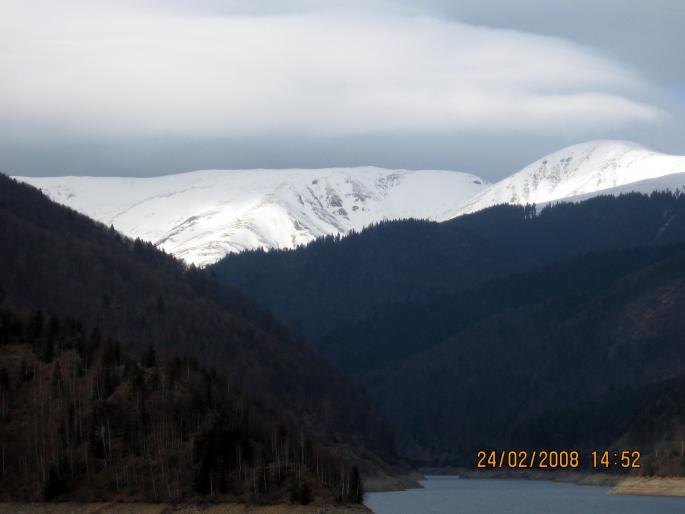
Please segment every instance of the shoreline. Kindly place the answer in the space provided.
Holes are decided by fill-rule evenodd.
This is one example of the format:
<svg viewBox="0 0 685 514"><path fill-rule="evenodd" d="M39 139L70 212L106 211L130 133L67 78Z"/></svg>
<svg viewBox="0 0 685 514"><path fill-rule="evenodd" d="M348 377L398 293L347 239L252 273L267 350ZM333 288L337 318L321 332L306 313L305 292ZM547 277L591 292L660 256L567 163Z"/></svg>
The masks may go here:
<svg viewBox="0 0 685 514"><path fill-rule="evenodd" d="M193 503L172 504L167 503L129 502L66 502L0 502L0 514L127 514L131 513L150 514L300 514L372 514L370 510L362 504L358 505L319 505L315 504L303 505L286 504L264 505L255 505L232 503L209 503L205 504Z"/></svg>
<svg viewBox="0 0 685 514"><path fill-rule="evenodd" d="M408 472L383 475L376 475L363 477L365 492L389 492L423 488L419 481L426 479L424 474L417 470L413 470Z"/></svg>
<svg viewBox="0 0 685 514"><path fill-rule="evenodd" d="M615 486L621 482L626 476L616 474L583 472L585 471L539 470L472 470L464 468L421 468L421 472L425 475L441 475L458 476L464 478L511 479L544 480L571 483L578 485Z"/></svg>
<svg viewBox="0 0 685 514"><path fill-rule="evenodd" d="M618 495L660 496L669 497L685 497L685 477L654 477L572 471L511 470L471 470L463 468L421 468L420 471L425 475L443 475L468 478L546 480L583 485L610 487L608 494Z"/></svg>
<svg viewBox="0 0 685 514"><path fill-rule="evenodd" d="M685 477L626 477L622 480L609 491L609 494L645 496L656 496L685 497Z"/></svg>

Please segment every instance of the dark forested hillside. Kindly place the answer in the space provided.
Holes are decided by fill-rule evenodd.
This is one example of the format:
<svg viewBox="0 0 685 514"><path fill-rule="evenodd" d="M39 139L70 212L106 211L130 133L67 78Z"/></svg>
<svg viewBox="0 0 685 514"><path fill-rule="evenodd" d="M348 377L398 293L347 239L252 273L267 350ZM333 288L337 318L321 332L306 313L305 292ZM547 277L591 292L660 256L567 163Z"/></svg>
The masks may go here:
<svg viewBox="0 0 685 514"><path fill-rule="evenodd" d="M403 448L416 459L428 462L469 462L478 447L578 447L605 446L638 429L635 420L659 395L668 398L675 390L668 384L685 375L685 252L680 252L635 271L609 284L598 284L578 298L573 292L512 308L506 308L461 330L428 351L411 357L400 364L376 371L368 380L369 389L401 432ZM670 419L662 423L639 441L650 450L666 434Z"/></svg>
<svg viewBox="0 0 685 514"><path fill-rule="evenodd" d="M528 262L541 264L592 251L598 252L650 244L664 244L683 241L685 237L685 196L680 193L656 192L649 195L631 193L618 196L598 196L579 203L561 203L548 205L535 214L532 206L525 207L506 205L498 206L451 220L445 223L477 233L506 252L509 257L520 256Z"/></svg>
<svg viewBox="0 0 685 514"><path fill-rule="evenodd" d="M357 320L371 309L406 295L450 290L475 284L490 277L518 269L523 264L514 259L502 259L497 249L476 234L460 228L416 220L383 223L344 238L329 236L294 251L251 251L228 256L209 269L222 282L234 285L252 294L298 332L315 339L340 323Z"/></svg>
<svg viewBox="0 0 685 514"><path fill-rule="evenodd" d="M443 293L448 294L474 287L490 279L585 253L685 241L685 196L656 192L650 196L635 194L594 198L578 204L562 204L549 206L536 213L533 206L499 206L441 223L410 220L387 222L342 239L326 238L295 250L246 252L228 256L210 269L221 281L238 287L260 301L294 329L312 338L317 344L342 325L358 323L362 318L374 316L391 304L402 302L430 302L425 297Z"/></svg>
<svg viewBox="0 0 685 514"><path fill-rule="evenodd" d="M685 333L685 195L661 194L595 198L579 204L549 206L538 213L531 207L498 207L440 224L414 220L384 223L346 238L326 238L294 251L251 252L229 257L208 270L188 269L149 244L130 240L46 199L40 192L0 176L0 301L14 309L75 318L98 330L100 339L112 338L142 352L153 343L161 356L169 352L198 359L196 380L178 385L184 390L211 389L203 367L216 367L232 388L237 386L257 399L256 415L265 422L245 436L258 446L274 435L272 420L281 418L288 434L301 433L323 452L340 449L342 457L373 457L367 448L391 458L396 434L403 454L422 464L469 464L476 448L537 447L590 448L630 442L648 451L669 447L675 438L685 439L685 413L679 408L685 370L682 343ZM195 488L167 494L180 497L200 491L197 476L213 479L225 472L228 495L284 495L293 481L269 474L261 491L219 460L198 468L198 445L182 445L187 478L193 475ZM392 435L371 403L313 349L237 290L221 284L237 285L313 341L367 391L394 428ZM28 341L14 345L27 363L52 375L55 361L64 369L79 352L78 346L61 350ZM145 358L127 357L132 364L103 373L115 382L106 398L127 403L129 396L111 393L133 390L130 373L148 375ZM213 407L189 438L215 450L211 420L224 411ZM264 453L266 468L253 461L252 474L280 468L273 447ZM311 490L331 494L319 473L303 467ZM159 379L151 397L165 414L166 381ZM119 480L119 472L143 464L139 456L105 469ZM651 461L652 470L680 469L674 460ZM89 481L91 458L103 465L100 449L98 454L82 460ZM50 485L50 470L38 458L36 468ZM133 494L152 485L142 480L131 488ZM60 489L65 468L61 462L55 481ZM91 423L101 423L100 408L94 408ZM163 454L155 464L168 471ZM351 471L344 471L342 484L349 484ZM36 398L35 384L23 393ZM129 429L116 425L120 437ZM216 465L220 471L198 472ZM159 373L172 374L173 364Z"/></svg>
<svg viewBox="0 0 685 514"><path fill-rule="evenodd" d="M413 221L388 222L347 238L321 240L294 251L252 252L228 257L210 270L223 281L242 287L272 309L275 314L311 335L321 350L364 385L399 432L401 450L419 463L471 463L474 449L484 447L569 447L611 444L630 434L645 434L640 443L651 449L665 433L668 420L646 432L636 420L654 402L655 394L676 395L670 384L684 375L685 305L685 195L656 192L650 196L631 194L618 197L599 197L577 204L550 205L537 213L533 207L500 206L439 224Z"/></svg>
<svg viewBox="0 0 685 514"><path fill-rule="evenodd" d="M155 249L151 244L125 239L117 233L69 209L52 203L38 190L0 175L0 301L17 309L40 310L48 314L79 319L87 326L97 327L103 338L114 338L137 350L153 343L159 351L194 356L202 365L213 366L226 375L230 383L236 384L279 413L297 420L302 427L327 443L356 448L360 455L365 455L364 446L387 455L392 453L392 438L368 401L356 392L349 382L306 343L292 337L285 328L255 306L247 297L233 289L222 286Z"/></svg>
<svg viewBox="0 0 685 514"><path fill-rule="evenodd" d="M361 502L363 492L358 470L303 432L302 428L284 422L264 409L218 373L208 371L191 358L156 354L153 346L138 355L125 350L121 342L102 339L97 329L90 330L74 319L47 318L39 311L27 316L6 308L0 308L0 441L2 460L0 471L0 500L75 500L86 501L123 500L181 501L202 497L245 502Z"/></svg>
<svg viewBox="0 0 685 514"><path fill-rule="evenodd" d="M321 338L318 343L323 353L352 375L364 374L378 367L389 367L393 363L413 354L425 351L469 325L505 310L562 297L570 308L584 301L602 287L607 287L621 277L684 249L685 244L673 245L650 246L588 254L534 268L526 272L508 275L488 281L479 286L452 293L429 294L389 303L375 309L357 322L339 326Z"/></svg>
<svg viewBox="0 0 685 514"><path fill-rule="evenodd" d="M614 444L619 448L646 448L650 453L644 461L642 473L649 475L674 476L685 476L685 375L680 377L662 382L652 387L645 388L638 400L637 414L631 418L628 428Z"/></svg>

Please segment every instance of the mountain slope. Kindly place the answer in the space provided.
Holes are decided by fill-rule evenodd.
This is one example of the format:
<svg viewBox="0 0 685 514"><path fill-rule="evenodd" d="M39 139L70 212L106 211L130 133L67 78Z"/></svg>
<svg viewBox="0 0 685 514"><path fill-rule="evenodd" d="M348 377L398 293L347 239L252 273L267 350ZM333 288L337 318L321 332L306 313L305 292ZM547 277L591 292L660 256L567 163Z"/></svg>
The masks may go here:
<svg viewBox="0 0 685 514"><path fill-rule="evenodd" d="M420 462L471 462L477 448L607 448L629 431L641 409L658 398L670 398L669 381L685 377L682 343L685 332L685 253L681 250L657 263L646 266L610 283L587 287L583 292L565 292L520 306L501 309L488 318L473 323L426 352L414 355L402 363L378 371L368 380L369 390L401 433L401 447ZM650 434L639 441L644 454L653 453L655 443L669 432L666 422L657 430L653 422ZM582 275L584 267L575 270Z"/></svg>
<svg viewBox="0 0 685 514"><path fill-rule="evenodd" d="M53 200L67 205L128 235L146 240L190 263L205 265L216 261L228 253L257 248L291 248L324 235L346 234L385 219L430 218L464 201L485 187L482 180L475 176L458 172L393 170L368 167L352 168L269 170L212 170L149 178L85 177L16 177L20 180L40 188Z"/></svg>
<svg viewBox="0 0 685 514"><path fill-rule="evenodd" d="M606 195L617 196L632 193L639 193L648 195L654 192L671 192L680 193L685 192L685 172L679 172L670 174L655 178L642 180L602 190L575 196L570 196L558 201L554 200L537 204L539 208L561 201L569 203L578 202L601 195Z"/></svg>
<svg viewBox="0 0 685 514"><path fill-rule="evenodd" d="M136 348L153 343L159 351L194 356L204 365L210 364L267 406L280 414L297 419L302 428L319 435L327 442L339 441L353 448L360 442L379 451L392 451L392 443L380 419L366 400L308 344L291 336L285 329L238 291L206 279L201 274L186 270L183 264L147 244L122 238L119 234L65 207L55 204L34 188L0 175L0 300L18 310L39 310L62 317L75 317L92 329L97 328L102 336L115 338Z"/></svg>
<svg viewBox="0 0 685 514"><path fill-rule="evenodd" d="M446 219L480 210L498 204L539 204L584 195L586 199L589 194L603 192L609 193L616 188L638 182L643 184L635 191L648 193L658 189L649 189L644 181L677 173L685 172L685 156L673 156L654 152L634 143L619 141L592 141L568 147L543 157L516 173L490 186L461 205L442 213L439 219ZM658 182L650 185L654 187L674 187L671 182ZM621 192L632 191L628 186L617 190ZM677 187L684 185L681 178L677 183Z"/></svg>
<svg viewBox="0 0 685 514"><path fill-rule="evenodd" d="M399 432L402 453L429 465L472 462L474 448L606 447L631 429L631 419L654 401L655 387L670 395L666 382L685 373L685 360L682 356L685 267L685 195L666 193L598 196L581 202L553 204L538 212L533 206L500 205L441 223L411 220L387 222L341 239L327 238L298 249L230 255L206 271L251 293L280 317L311 337L337 364L363 384ZM664 434L660 427L642 441L646 448Z"/></svg>
<svg viewBox="0 0 685 514"><path fill-rule="evenodd" d="M426 303L431 296L454 293L475 287L491 279L588 252L606 251L643 245L677 243L685 240L685 196L666 194L641 195L632 194L616 197L596 197L580 203L553 205L536 214L535 208L520 206L497 206L441 223L411 220L387 222L336 241L332 238L316 241L303 248L266 252L257 251L229 255L209 268L217 278L250 294L293 328L320 344L327 335L348 324L386 319L380 311L400 303ZM344 339L345 343L354 344L354 339Z"/></svg>
<svg viewBox="0 0 685 514"><path fill-rule="evenodd" d="M516 256L501 259L501 249L483 239L478 233L457 226L420 220L387 221L343 238L329 237L317 240L304 247L291 250L253 251L228 255L207 270L219 280L250 293L295 331L317 342L320 336L340 325L360 319L379 306L393 302L408 295L423 295L469 287L489 278L521 269L526 264Z"/></svg>
<svg viewBox="0 0 685 514"><path fill-rule="evenodd" d="M92 501L125 501L140 500L177 502L201 497L244 502L360 502L362 494L358 472L341 457L305 435L297 425L288 423L269 412L220 374L200 366L192 359L158 354L150 349L140 355L128 351L117 341L104 341L73 318L44 317L39 311L25 316L3 306L0 310L0 439L2 443L2 467L0 471L0 500L39 501L69 500Z"/></svg>
<svg viewBox="0 0 685 514"><path fill-rule="evenodd" d="M387 368L407 357L424 352L465 328L498 312L565 295L570 298L582 296L586 291L609 285L619 278L664 258L685 247L681 245L650 246L604 253L593 253L535 268L524 273L509 275L488 281L477 287L451 293L439 293L401 298L375 308L366 316L351 323L338 325L316 341L322 352L350 375L360 378L379 368Z"/></svg>

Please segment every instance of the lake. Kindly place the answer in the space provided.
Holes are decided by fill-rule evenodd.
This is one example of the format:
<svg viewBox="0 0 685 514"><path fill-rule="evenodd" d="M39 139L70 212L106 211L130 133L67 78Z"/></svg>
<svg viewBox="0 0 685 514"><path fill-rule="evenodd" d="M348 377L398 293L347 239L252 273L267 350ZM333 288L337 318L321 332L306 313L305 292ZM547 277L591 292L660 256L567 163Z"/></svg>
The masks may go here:
<svg viewBox="0 0 685 514"><path fill-rule="evenodd" d="M685 514L685 498L608 495L609 487L579 485L541 480L509 479L462 479L452 476L429 476L422 483L424 488L404 491L366 494L365 504L376 514L595 514Z"/></svg>

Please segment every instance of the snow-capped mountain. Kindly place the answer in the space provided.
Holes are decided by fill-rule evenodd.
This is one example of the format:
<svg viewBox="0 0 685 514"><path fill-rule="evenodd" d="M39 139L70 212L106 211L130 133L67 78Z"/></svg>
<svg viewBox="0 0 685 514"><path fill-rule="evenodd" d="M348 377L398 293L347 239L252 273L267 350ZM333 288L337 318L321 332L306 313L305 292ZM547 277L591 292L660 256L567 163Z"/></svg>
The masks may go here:
<svg viewBox="0 0 685 514"><path fill-rule="evenodd" d="M217 261L227 253L256 248L291 248L327 234L345 234L381 220L407 218L423 218L441 221L503 203L526 204L543 204L554 201L578 201L600 194L618 194L631 191L647 193L657 190L685 190L685 157L661 154L632 143L617 141L595 141L567 147L542 158L509 177L490 185L475 175L452 171L419 171L382 169L377 167L270 170L207 170L150 178L90 177L15 177L42 189L53 200L65 204L130 236L150 241L187 262L204 265Z"/></svg>
<svg viewBox="0 0 685 514"><path fill-rule="evenodd" d="M674 189L683 185L682 178L673 174L685 172L685 157L669 155L654 152L634 143L619 141L593 141L568 147L543 157L513 175L493 184L459 206L444 212L438 219L445 219L480 210L493 205L505 203L516 204L540 204L558 200L583 199L598 194L617 194L630 191L649 192L660 189ZM654 179L672 175L672 180L659 181Z"/></svg>
<svg viewBox="0 0 685 514"><path fill-rule="evenodd" d="M385 219L416 218L433 218L455 205L459 205L488 185L478 177L470 174L451 171L411 171L363 167L354 168L267 170L211 170L148 178L90 177L15 177L41 189L53 200L65 204L130 236L150 241L187 262L204 265L217 261L227 253L256 248L290 248L328 234L344 234Z"/></svg>

